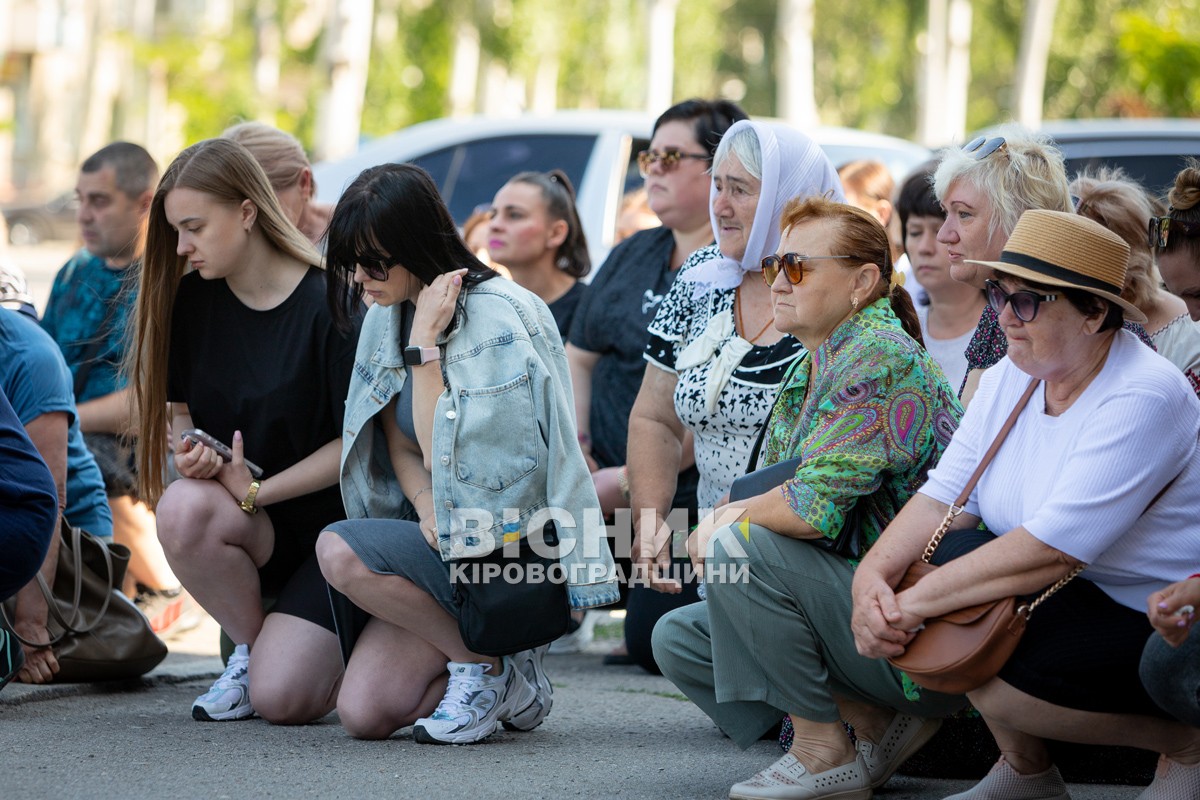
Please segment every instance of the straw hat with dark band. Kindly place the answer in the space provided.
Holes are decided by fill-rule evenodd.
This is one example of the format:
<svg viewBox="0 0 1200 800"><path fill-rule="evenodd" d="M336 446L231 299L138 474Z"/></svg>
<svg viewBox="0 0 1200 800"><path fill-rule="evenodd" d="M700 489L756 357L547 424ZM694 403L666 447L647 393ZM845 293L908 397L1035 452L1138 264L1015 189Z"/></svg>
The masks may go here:
<svg viewBox="0 0 1200 800"><path fill-rule="evenodd" d="M989 267L999 272L1042 284L1079 289L1092 293L1120 306L1126 319L1136 322L1146 322L1145 314L1119 296L1124 286L1130 249L1124 240L1093 220L1072 213L1044 210L1028 210L1021 216L1006 244L999 262L969 260L965 262Z"/></svg>

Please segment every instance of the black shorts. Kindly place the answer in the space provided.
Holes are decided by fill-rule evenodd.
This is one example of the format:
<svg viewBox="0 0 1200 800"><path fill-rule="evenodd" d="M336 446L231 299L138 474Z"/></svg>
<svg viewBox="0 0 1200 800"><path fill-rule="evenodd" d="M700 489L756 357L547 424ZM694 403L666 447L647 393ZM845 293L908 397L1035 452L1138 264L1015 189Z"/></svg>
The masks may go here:
<svg viewBox="0 0 1200 800"><path fill-rule="evenodd" d="M84 435L85 444L93 456L101 472L105 485L105 489L107 497L130 497L136 500L138 496L136 489L136 468L132 442L114 434L93 433Z"/></svg>
<svg viewBox="0 0 1200 800"><path fill-rule="evenodd" d="M305 560L283 585L269 613L282 613L300 618L320 626L332 632L336 632L330 601L328 585L321 572L315 553Z"/></svg>

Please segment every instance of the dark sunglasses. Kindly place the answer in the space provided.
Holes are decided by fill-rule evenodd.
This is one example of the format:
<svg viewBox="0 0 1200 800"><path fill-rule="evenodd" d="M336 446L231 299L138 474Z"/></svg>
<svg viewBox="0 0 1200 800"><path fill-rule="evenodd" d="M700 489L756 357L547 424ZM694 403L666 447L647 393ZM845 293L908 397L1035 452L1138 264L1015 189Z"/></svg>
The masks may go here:
<svg viewBox="0 0 1200 800"><path fill-rule="evenodd" d="M988 138L980 135L963 146L962 150L966 153L974 160L983 160L998 151L1006 148L1006 139L1003 137L998 137Z"/></svg>
<svg viewBox="0 0 1200 800"><path fill-rule="evenodd" d="M782 269L788 280L792 285L800 284L806 269L805 264L809 261L821 259L849 259L854 257L846 255L822 255L816 256L804 255L791 252L781 255L770 255L763 258L761 262L762 272L764 280L768 286L772 286Z"/></svg>
<svg viewBox="0 0 1200 800"><path fill-rule="evenodd" d="M1006 304L1011 304L1014 315L1022 322L1031 322L1036 318L1041 302L1053 302L1058 298L1058 294L1039 294L1030 290L1023 290L1007 293L997 281L988 279L985 283L987 299L990 306L998 315L1002 312Z"/></svg>
<svg viewBox="0 0 1200 800"><path fill-rule="evenodd" d="M1151 217L1149 221L1148 232L1149 247L1153 250L1161 250L1167 246L1172 228L1179 230L1185 237L1190 238L1200 236L1200 223L1186 221L1173 218L1169 213L1167 216L1157 217Z"/></svg>
<svg viewBox="0 0 1200 800"><path fill-rule="evenodd" d="M700 154L686 153L674 148L667 148L661 151L655 150L643 150L638 153L637 160L639 172L643 178L647 177L651 165L661 162L661 167L664 172L668 172L674 169L682 159L690 159L708 161L708 154Z"/></svg>
<svg viewBox="0 0 1200 800"><path fill-rule="evenodd" d="M377 281L387 281L390 273L390 269L396 265L373 259L361 257L357 260L357 264L370 279Z"/></svg>

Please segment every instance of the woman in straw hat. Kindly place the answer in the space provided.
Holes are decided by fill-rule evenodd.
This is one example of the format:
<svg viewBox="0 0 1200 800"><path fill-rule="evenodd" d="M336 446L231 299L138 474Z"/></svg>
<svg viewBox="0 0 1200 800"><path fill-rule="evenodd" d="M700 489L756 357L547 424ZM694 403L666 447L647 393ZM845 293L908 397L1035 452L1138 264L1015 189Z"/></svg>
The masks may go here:
<svg viewBox="0 0 1200 800"><path fill-rule="evenodd" d="M986 373L957 433L923 488L909 501L864 560L855 575L853 628L860 653L877 657L898 656L926 620L966 606L1013 595L1035 595L1084 564L1085 571L1037 608L1015 653L995 677L967 696L989 724L1003 757L980 784L952 800L1066 799L1067 788L1046 750L1044 739L1137 746L1162 753L1159 773L1139 800L1200 796L1200 731L1168 718L1144 692L1136 669L1151 627L1144 610L1147 595L1189 575L1200 560L1200 526L1193 512L1200 501L1200 403L1179 370L1122 329L1122 319L1144 319L1134 306L1121 298L1129 246L1089 218L1039 209L1022 215L998 260L976 263L997 273L987 284L988 297L1008 340L1007 356ZM1032 395L938 550L938 560L953 559L907 592L892 591L981 461L984 452L1032 382ZM982 520L992 533L975 529Z"/></svg>

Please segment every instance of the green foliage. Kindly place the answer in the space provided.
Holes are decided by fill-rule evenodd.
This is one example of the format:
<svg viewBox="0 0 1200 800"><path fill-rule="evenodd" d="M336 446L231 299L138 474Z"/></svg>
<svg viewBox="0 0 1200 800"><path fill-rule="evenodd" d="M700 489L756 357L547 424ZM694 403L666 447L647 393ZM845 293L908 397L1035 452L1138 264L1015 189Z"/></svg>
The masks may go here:
<svg viewBox="0 0 1200 800"><path fill-rule="evenodd" d="M1125 11L1116 16L1114 28L1117 32L1115 61L1121 81L1117 88L1123 95L1114 98L1114 102L1122 100L1131 105L1135 97L1142 108L1166 116L1195 117L1200 110L1200 26L1194 3L1169 2L1147 11Z"/></svg>

